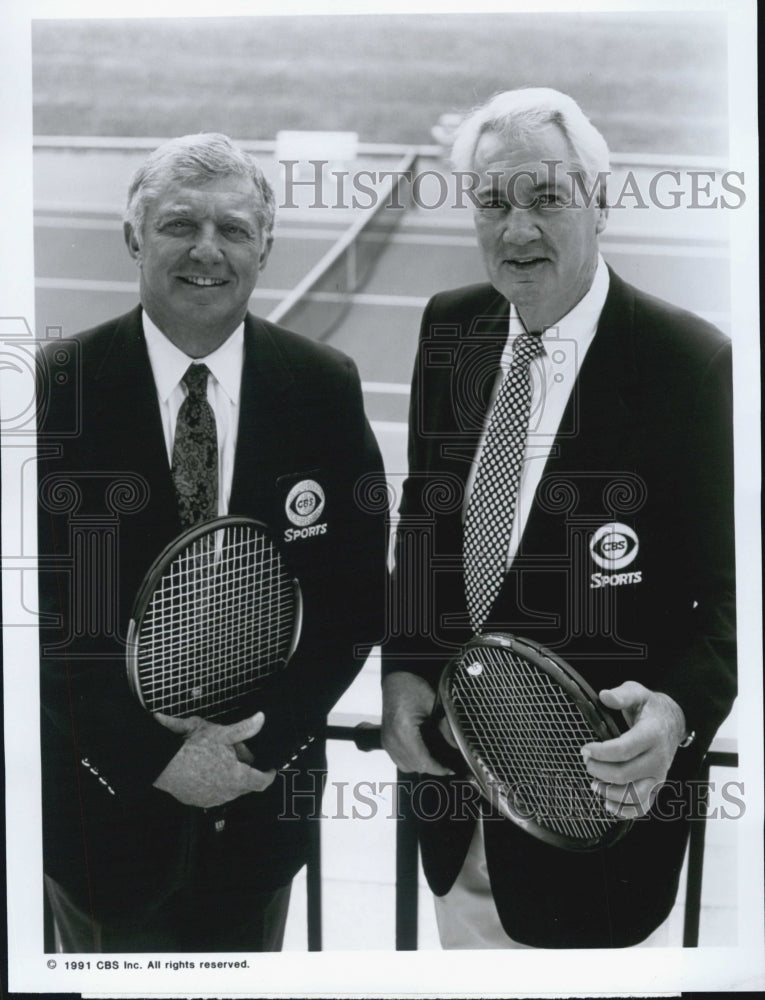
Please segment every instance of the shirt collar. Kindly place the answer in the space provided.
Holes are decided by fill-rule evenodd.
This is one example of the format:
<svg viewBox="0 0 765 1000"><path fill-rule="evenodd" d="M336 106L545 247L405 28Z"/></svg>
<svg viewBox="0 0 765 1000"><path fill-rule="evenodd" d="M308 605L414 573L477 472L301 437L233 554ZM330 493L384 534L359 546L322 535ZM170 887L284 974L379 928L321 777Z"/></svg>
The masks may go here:
<svg viewBox="0 0 765 1000"><path fill-rule="evenodd" d="M565 316L543 332L542 339L545 344L564 339L574 340L582 348L586 349L594 336L609 289L610 280L608 270L602 256L598 253L598 263L592 283L587 293ZM512 339L525 328L517 312L515 305L511 303L508 346L507 350L511 353Z"/></svg>
<svg viewBox="0 0 765 1000"><path fill-rule="evenodd" d="M192 359L172 343L159 329L146 312L142 309L142 319L149 357L159 398L164 404L180 383L192 360L206 365L233 405L239 404L244 356L244 322L240 324L222 345L206 357Z"/></svg>

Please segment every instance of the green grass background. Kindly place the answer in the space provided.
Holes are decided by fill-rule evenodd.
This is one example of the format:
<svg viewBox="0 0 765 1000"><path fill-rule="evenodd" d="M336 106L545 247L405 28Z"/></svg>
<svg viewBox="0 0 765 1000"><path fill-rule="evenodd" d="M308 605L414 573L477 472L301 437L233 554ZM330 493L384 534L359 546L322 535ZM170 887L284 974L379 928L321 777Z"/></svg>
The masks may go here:
<svg viewBox="0 0 765 1000"><path fill-rule="evenodd" d="M430 143L430 130L442 112L465 110L501 89L525 85L552 85L573 95L605 135L613 150L723 155L727 149L726 27L722 15L667 14L527 14L306 16L253 18L42 21L33 23L34 127L36 134L164 136L202 130L221 130L239 139L272 139L279 129L333 129L357 131L363 141Z"/></svg>

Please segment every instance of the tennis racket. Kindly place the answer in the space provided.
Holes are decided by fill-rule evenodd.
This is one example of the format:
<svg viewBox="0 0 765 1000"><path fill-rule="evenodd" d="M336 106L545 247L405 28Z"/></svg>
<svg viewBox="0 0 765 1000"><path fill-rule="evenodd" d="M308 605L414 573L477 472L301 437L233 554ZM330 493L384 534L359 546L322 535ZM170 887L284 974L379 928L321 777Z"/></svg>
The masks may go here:
<svg viewBox="0 0 765 1000"><path fill-rule="evenodd" d="M594 690L564 660L533 642L504 634L485 634L469 642L442 672L433 713L422 725L423 740L435 759L471 780L499 813L548 844L574 851L585 851L616 843L629 829L632 821L619 820L604 809L601 797L594 790L579 749L586 743L611 739L622 731L614 715L600 703ZM458 750L448 742L438 728L444 716Z"/></svg>
<svg viewBox="0 0 765 1000"><path fill-rule="evenodd" d="M239 703L260 685L263 680L287 664L297 644L301 632L302 602L298 581L288 572L281 554L265 525L249 518L228 516L200 523L187 530L162 551L147 572L135 600L127 638L127 672L131 690L148 712L180 717L198 715L207 720L215 719L236 720Z"/></svg>

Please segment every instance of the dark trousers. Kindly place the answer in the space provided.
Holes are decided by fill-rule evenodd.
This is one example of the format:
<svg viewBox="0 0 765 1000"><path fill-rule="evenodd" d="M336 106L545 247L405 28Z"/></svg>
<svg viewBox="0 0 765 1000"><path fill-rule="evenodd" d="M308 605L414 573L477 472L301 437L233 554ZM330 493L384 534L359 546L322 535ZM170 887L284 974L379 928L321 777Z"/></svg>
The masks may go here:
<svg viewBox="0 0 765 1000"><path fill-rule="evenodd" d="M288 911L291 884L273 890L249 893L193 883L176 892L148 914L96 918L74 902L59 884L45 875L45 889L55 926L56 950L67 953L157 952L252 952L281 950Z"/></svg>

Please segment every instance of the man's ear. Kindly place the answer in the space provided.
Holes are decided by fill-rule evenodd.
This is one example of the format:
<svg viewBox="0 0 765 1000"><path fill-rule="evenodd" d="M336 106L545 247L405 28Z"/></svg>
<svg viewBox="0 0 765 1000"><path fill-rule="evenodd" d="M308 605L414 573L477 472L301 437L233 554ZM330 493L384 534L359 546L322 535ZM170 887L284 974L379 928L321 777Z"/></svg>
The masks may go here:
<svg viewBox="0 0 765 1000"><path fill-rule="evenodd" d="M123 234L125 242L131 257L140 264L141 249L140 244L135 231L131 223L127 221L123 223Z"/></svg>
<svg viewBox="0 0 765 1000"><path fill-rule="evenodd" d="M259 266L259 273L262 273L266 266L273 243L273 234L270 234L266 239L260 255Z"/></svg>

